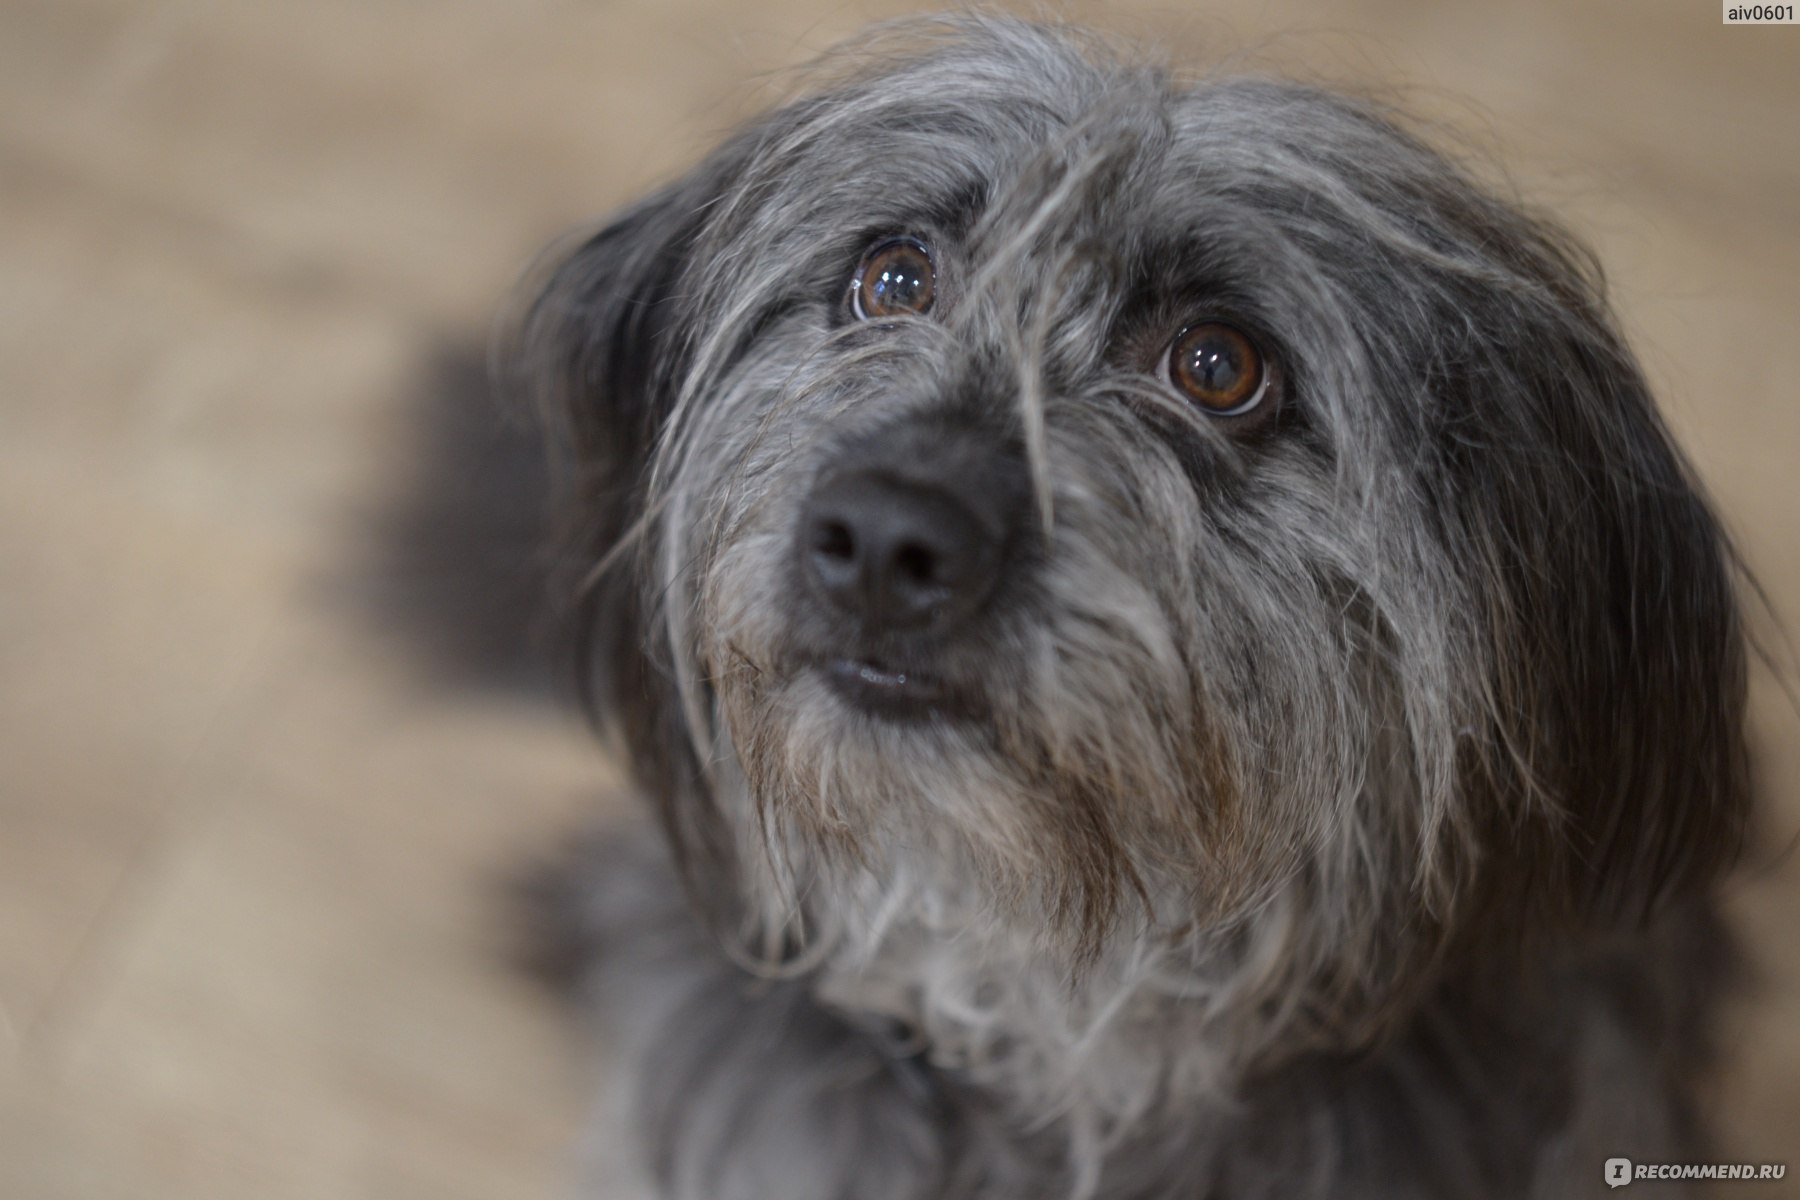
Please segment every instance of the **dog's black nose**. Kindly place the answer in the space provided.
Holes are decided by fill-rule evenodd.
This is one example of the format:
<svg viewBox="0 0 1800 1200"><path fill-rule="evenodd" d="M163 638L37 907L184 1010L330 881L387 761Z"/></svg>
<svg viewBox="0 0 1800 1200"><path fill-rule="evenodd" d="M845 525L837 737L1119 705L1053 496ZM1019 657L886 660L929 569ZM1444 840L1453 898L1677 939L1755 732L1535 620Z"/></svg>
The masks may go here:
<svg viewBox="0 0 1800 1200"><path fill-rule="evenodd" d="M1007 530L999 512L981 502L980 495L947 481L911 479L884 467L859 467L827 474L812 491L801 519L799 547L804 571L813 590L838 610L856 619L866 635L918 630L949 631L978 609L994 589Z"/></svg>

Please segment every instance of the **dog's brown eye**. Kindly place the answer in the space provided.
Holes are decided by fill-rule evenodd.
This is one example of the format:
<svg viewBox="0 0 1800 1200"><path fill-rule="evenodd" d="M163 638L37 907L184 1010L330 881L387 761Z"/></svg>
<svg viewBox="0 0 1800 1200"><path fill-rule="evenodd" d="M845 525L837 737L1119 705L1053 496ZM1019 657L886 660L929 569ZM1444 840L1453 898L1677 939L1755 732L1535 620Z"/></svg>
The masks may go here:
<svg viewBox="0 0 1800 1200"><path fill-rule="evenodd" d="M931 308L935 292L935 273L929 253L923 243L911 238L891 238L878 243L863 256L852 283L851 304L856 318L863 320L923 314Z"/></svg>
<svg viewBox="0 0 1800 1200"><path fill-rule="evenodd" d="M1169 382L1210 415L1230 416L1246 413L1259 405L1268 391L1269 373L1260 350L1248 336L1235 327L1218 321L1193 325L1178 334L1171 347L1168 363Z"/></svg>

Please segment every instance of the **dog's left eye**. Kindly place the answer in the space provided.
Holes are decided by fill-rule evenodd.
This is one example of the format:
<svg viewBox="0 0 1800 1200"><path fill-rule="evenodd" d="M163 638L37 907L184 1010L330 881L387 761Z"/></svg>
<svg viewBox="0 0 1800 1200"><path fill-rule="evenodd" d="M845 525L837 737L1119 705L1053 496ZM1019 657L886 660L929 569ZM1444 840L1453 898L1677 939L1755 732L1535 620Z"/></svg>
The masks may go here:
<svg viewBox="0 0 1800 1200"><path fill-rule="evenodd" d="M1250 336L1233 325L1213 320L1192 325L1177 335L1170 347L1166 369L1170 384L1212 416L1237 416L1249 413L1263 403L1270 390L1271 373L1260 348Z"/></svg>
<svg viewBox="0 0 1800 1200"><path fill-rule="evenodd" d="M923 314L930 310L935 296L936 277L929 250L922 242L910 237L895 237L876 242L863 256L853 279L850 294L851 309L858 320L864 320Z"/></svg>

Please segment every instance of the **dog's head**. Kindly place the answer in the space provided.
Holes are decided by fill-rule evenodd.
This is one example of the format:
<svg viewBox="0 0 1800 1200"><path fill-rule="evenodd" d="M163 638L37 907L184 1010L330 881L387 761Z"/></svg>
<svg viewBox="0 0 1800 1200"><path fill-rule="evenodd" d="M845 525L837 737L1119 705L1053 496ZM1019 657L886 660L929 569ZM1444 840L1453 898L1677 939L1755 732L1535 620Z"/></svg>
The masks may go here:
<svg viewBox="0 0 1800 1200"><path fill-rule="evenodd" d="M1612 322L1588 257L1369 106L1306 87L1240 78L1178 84L1055 31L997 20L892 28L836 60L827 84L741 132L700 166L567 253L545 283L524 330L533 377L570 432L583 482L571 546L597 692L696 871L804 879L815 871L936 877L1079 956L1125 924L1175 938L1278 919L1336 988L1367 989L1475 925L1517 933L1628 921L1711 878L1735 847L1744 817L1743 661L1730 555Z"/></svg>

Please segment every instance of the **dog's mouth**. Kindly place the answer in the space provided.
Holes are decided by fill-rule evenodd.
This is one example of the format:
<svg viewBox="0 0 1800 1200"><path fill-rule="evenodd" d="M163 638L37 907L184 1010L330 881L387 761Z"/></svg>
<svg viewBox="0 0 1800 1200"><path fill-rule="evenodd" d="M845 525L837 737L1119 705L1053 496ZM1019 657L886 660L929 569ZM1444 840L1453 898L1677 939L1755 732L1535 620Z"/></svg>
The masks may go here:
<svg viewBox="0 0 1800 1200"><path fill-rule="evenodd" d="M857 658L836 658L824 661L818 669L833 692L846 702L869 715L897 721L928 721L953 715L958 706L955 693L940 678L905 667Z"/></svg>

